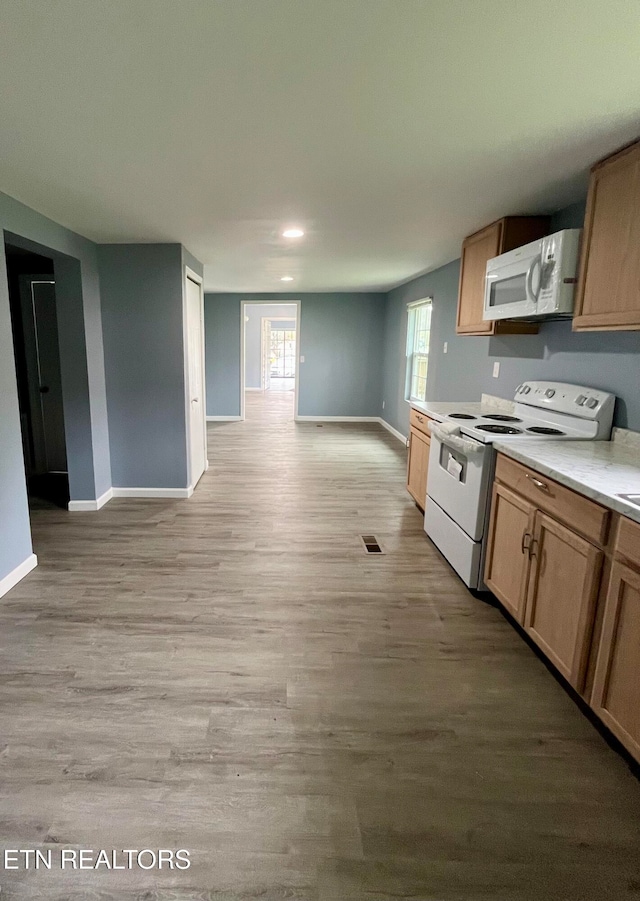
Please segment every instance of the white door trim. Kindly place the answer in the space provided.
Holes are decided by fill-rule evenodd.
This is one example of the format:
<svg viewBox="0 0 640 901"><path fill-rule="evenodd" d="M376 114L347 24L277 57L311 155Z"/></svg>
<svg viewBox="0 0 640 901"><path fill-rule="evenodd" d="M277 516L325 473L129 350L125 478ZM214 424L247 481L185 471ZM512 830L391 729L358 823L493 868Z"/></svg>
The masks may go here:
<svg viewBox="0 0 640 901"><path fill-rule="evenodd" d="M281 299L274 297L267 300L242 300L240 307L240 324L241 328L240 339L240 420L245 420L245 335L246 331L245 308L249 305L290 305L296 307L295 321L296 325L296 352L294 398L294 420L298 420L299 377L300 355L301 311L301 300ZM289 322L291 317L282 319ZM279 317L266 317L275 319Z"/></svg>
<svg viewBox="0 0 640 901"><path fill-rule="evenodd" d="M187 467L187 491L192 493L194 488L193 477L191 470L191 447L190 424L191 406L190 387L188 329L187 284L188 279L199 286L200 298L201 344L202 386L202 397L201 401L203 421L205 472L208 467L206 431L206 377L204 343L204 301L203 280L201 276L185 265L184 269L183 292L183 342L185 401L185 424Z"/></svg>

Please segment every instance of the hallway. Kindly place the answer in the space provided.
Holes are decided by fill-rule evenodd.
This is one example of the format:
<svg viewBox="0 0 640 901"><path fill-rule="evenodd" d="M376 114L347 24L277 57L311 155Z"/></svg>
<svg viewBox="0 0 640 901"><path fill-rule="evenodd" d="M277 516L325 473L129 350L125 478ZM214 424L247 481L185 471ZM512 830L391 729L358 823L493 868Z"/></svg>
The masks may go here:
<svg viewBox="0 0 640 901"><path fill-rule="evenodd" d="M376 424L294 423L292 393L247 394L247 421L209 424L209 467L190 501L117 499L91 515L44 508L33 513L34 546L41 565L0 602L0 844L1 848L188 849L192 863L190 870L5 871L0 878L2 899L209 901L327 901L411 899L450 901L619 901L639 893L640 785L498 610L473 598L424 536L420 515L405 491L405 453L402 444ZM375 534L387 553L373 559L363 553L358 535Z"/></svg>

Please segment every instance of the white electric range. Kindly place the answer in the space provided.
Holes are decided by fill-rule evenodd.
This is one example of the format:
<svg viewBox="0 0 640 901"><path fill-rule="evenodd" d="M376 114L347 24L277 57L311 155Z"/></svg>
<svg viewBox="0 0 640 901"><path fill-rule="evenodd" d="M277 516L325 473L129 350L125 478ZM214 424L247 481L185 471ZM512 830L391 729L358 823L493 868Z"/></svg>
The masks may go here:
<svg viewBox="0 0 640 901"><path fill-rule="evenodd" d="M615 395L585 387L556 382L527 381L518 386L515 393L513 412L489 411L475 415L452 406L449 412L431 425L431 440L424 525L427 534L470 588L486 591L482 578L491 493L496 455L491 443L532 439L557 440L609 440L615 402Z"/></svg>

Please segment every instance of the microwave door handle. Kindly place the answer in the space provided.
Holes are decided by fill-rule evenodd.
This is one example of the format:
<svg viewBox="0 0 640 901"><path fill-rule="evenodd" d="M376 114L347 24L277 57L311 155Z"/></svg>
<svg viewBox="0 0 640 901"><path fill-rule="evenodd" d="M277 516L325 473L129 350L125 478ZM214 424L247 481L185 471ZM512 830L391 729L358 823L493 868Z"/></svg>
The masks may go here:
<svg viewBox="0 0 640 901"><path fill-rule="evenodd" d="M538 302L540 287L540 283L538 286L538 291L534 293L533 286L533 279L536 266L541 267L542 262L541 255L537 254L531 262L526 274L526 278L525 287L527 298L534 303Z"/></svg>

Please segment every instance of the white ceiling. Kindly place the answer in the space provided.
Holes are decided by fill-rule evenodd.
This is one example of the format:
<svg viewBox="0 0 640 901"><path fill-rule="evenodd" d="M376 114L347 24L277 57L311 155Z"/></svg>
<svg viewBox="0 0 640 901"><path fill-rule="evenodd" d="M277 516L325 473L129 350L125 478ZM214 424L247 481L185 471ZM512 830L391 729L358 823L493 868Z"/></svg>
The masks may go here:
<svg viewBox="0 0 640 901"><path fill-rule="evenodd" d="M457 257L462 236L500 215L554 210L582 195L590 163L640 132L640 3L635 0L112 0L2 0L0 46L0 189L97 242L181 242L206 265L206 288L225 291L336 290L386 288ZM278 236L284 224L302 224L308 235L295 244ZM285 286L279 277L291 274L295 280Z"/></svg>

